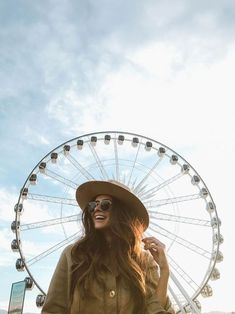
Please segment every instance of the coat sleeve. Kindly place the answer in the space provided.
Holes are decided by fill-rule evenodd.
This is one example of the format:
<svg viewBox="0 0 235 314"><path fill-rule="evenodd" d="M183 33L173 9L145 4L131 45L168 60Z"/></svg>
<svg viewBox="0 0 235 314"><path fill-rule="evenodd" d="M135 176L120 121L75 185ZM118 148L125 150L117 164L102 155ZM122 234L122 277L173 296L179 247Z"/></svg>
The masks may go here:
<svg viewBox="0 0 235 314"><path fill-rule="evenodd" d="M70 253L70 249L68 246L62 253L59 260L51 280L45 301L42 309L41 314L68 314L69 302L70 277L70 267L69 263L70 257L69 258Z"/></svg>
<svg viewBox="0 0 235 314"><path fill-rule="evenodd" d="M148 287L148 296L146 300L147 306L147 314L175 314L175 312L174 308L173 308L169 297L167 297L167 302L165 307L164 309L158 300L156 293L156 289L158 282L159 278L158 267L155 261L150 259L152 258L150 256L149 264L147 272L148 275L146 277L146 283Z"/></svg>

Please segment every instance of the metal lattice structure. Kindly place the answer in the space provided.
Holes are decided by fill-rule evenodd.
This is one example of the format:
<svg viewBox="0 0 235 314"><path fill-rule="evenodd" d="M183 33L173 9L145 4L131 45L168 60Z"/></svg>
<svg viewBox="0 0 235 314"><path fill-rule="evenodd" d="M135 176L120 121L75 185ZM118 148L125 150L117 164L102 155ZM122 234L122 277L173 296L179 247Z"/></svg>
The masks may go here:
<svg viewBox="0 0 235 314"><path fill-rule="evenodd" d="M140 135L124 132L108 131L88 134L74 138L60 145L47 154L35 167L27 178L21 190L18 201L15 207L15 219L12 223L11 228L15 235L11 245L13 251L19 252L20 256L16 262L16 270L21 271L26 270L31 280L30 289L34 284L40 291L36 301L37 307L43 304L50 279L62 249L68 244L73 242L82 235L81 211L76 202L75 197L76 188L85 181L92 180L105 180L114 179L128 186L132 192L138 196L145 205L149 213L150 223L145 235L154 236L166 244L168 257L171 269L169 288L170 297L177 311L181 313L201 313L200 297L208 297L212 295L211 281L219 279L220 275L216 265L224 259L219 247L223 240L220 230L220 222L214 201L204 181L192 166L181 156L167 146L152 139Z"/></svg>

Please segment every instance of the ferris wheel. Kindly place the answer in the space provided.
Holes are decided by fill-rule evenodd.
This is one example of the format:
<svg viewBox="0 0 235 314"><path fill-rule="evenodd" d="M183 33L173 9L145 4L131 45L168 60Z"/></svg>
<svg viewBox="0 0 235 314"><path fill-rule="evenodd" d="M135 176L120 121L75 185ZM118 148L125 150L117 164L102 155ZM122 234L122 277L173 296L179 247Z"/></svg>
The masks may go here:
<svg viewBox="0 0 235 314"><path fill-rule="evenodd" d="M83 229L81 221L81 211L75 199L75 192L78 186L88 180L115 180L127 185L132 192L144 203L149 213L150 223L144 235L156 237L166 245L171 272L169 283L169 295L174 306L179 313L201 313L200 298L210 297L213 293L210 282L219 279L220 275L216 265L224 259L219 247L224 240L220 232L220 222L214 201L204 181L192 166L181 156L165 145L154 140L141 135L126 132L112 131L106 131L87 134L74 138L58 146L41 159L28 176L20 192L18 201L14 208L15 218L11 225L12 232L16 235L11 244L12 250L19 253L20 257L16 261L16 270L21 271L26 270L30 277L26 277L27 288L37 288L39 293L36 299L37 306L42 306L44 301L49 282L63 248L78 239L83 233Z"/></svg>

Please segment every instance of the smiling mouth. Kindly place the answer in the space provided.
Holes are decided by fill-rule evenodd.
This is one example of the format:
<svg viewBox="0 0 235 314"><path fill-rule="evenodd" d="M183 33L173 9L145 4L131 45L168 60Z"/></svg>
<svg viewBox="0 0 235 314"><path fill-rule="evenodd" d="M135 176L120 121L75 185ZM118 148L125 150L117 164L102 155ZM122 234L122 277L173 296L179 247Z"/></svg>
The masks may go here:
<svg viewBox="0 0 235 314"><path fill-rule="evenodd" d="M106 219L106 217L101 215L98 215L94 216L94 219L97 221L102 221Z"/></svg>

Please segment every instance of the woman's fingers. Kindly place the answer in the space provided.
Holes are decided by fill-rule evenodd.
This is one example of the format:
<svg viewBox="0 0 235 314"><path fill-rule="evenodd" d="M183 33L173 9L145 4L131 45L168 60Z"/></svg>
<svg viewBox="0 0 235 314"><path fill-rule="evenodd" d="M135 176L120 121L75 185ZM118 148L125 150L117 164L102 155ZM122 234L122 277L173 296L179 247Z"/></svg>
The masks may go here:
<svg viewBox="0 0 235 314"><path fill-rule="evenodd" d="M165 244L163 243L159 240L154 237L150 237L142 239L143 243L145 244L144 248L146 249L150 249L152 248L156 249L160 248L161 249L165 249Z"/></svg>
<svg viewBox="0 0 235 314"><path fill-rule="evenodd" d="M147 237L142 240L144 244L144 249L149 250L155 261L156 261L160 268L160 270L168 270L169 268L167 258L165 252L165 244L163 243L159 240L154 237Z"/></svg>

